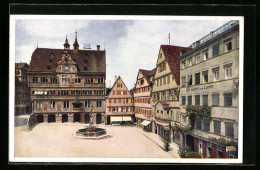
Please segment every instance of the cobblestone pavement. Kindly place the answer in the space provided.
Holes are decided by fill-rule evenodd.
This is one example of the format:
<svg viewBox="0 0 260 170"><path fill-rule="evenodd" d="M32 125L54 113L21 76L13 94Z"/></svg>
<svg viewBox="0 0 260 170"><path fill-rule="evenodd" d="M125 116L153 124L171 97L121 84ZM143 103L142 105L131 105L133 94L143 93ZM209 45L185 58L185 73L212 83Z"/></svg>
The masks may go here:
<svg viewBox="0 0 260 170"><path fill-rule="evenodd" d="M134 127L128 127L105 125L99 125L99 127L106 128L111 137L99 140L83 139L75 138L73 135L78 129L86 127L86 124L74 123L43 123L35 126L32 131L28 131L25 126L21 126L15 127L15 157L62 157L97 158L179 158L177 145L171 144L171 151L167 152L163 150L163 143L158 135L149 132L145 132L142 128Z"/></svg>

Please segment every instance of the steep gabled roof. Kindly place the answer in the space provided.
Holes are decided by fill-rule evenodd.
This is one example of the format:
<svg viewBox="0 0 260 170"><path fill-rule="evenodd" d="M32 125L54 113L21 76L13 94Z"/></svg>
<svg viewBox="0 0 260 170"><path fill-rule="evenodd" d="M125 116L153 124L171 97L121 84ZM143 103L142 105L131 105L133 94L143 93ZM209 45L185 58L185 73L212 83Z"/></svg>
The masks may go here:
<svg viewBox="0 0 260 170"><path fill-rule="evenodd" d="M155 68L151 70L148 75L149 77L154 75L155 74L156 68Z"/></svg>
<svg viewBox="0 0 260 170"><path fill-rule="evenodd" d="M180 83L180 62L178 58L180 56L180 52L187 47L174 46L170 45L161 45L161 48L164 54L165 58L165 59L168 63L170 69L174 77L177 84L178 86Z"/></svg>
<svg viewBox="0 0 260 170"><path fill-rule="evenodd" d="M71 54L72 58L77 64L78 68L80 72L106 72L106 62L105 51L87 50L79 50L78 53L73 53L73 50L69 50L70 55ZM53 72L56 70L57 64L61 59L64 51L63 49L55 49L41 48L37 48L33 53L31 59L30 65L28 69L28 71L36 71ZM47 68L48 65L51 69L49 71ZM87 71L84 70L84 67L87 67ZM50 64L50 60L51 58L52 62ZM87 62L85 65L85 60L87 60Z"/></svg>
<svg viewBox="0 0 260 170"><path fill-rule="evenodd" d="M120 76L118 76L112 87L107 95L107 97L110 96L110 95L112 92L115 86L119 80L120 78L122 82L126 89L129 93L131 95L132 97L132 95L128 89L124 82Z"/></svg>
<svg viewBox="0 0 260 170"><path fill-rule="evenodd" d="M15 63L15 68L20 68L27 69L28 68L28 64L26 63Z"/></svg>

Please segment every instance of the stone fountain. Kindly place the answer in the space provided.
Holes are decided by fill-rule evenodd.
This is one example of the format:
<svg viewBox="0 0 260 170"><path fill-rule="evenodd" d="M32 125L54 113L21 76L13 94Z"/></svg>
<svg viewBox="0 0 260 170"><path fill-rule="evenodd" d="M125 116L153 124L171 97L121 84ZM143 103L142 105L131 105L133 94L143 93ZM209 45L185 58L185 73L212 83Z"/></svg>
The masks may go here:
<svg viewBox="0 0 260 170"><path fill-rule="evenodd" d="M87 128L79 129L76 133L76 137L88 139L100 139L111 136L107 134L106 129L100 128L99 129L93 121L93 115L94 115L92 111L94 106L92 104L92 108L90 112L90 122L89 126L85 127Z"/></svg>

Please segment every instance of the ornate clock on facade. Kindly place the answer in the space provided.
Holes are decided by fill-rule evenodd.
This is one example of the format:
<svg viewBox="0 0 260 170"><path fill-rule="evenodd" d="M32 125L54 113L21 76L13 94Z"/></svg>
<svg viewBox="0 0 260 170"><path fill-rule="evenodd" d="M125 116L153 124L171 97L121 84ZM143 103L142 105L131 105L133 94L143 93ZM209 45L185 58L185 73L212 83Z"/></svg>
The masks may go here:
<svg viewBox="0 0 260 170"><path fill-rule="evenodd" d="M69 69L68 65L67 67L66 65L64 68L65 71L68 71Z"/></svg>

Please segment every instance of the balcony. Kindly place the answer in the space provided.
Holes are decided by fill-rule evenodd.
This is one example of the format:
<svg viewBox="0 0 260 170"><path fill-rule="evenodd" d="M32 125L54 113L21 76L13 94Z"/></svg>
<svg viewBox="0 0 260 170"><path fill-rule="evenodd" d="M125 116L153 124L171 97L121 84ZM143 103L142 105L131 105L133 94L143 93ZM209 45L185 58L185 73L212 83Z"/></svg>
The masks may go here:
<svg viewBox="0 0 260 170"><path fill-rule="evenodd" d="M43 82L39 83L34 83L30 82L29 85L31 87L59 87L59 84L57 83L41 83Z"/></svg>
<svg viewBox="0 0 260 170"><path fill-rule="evenodd" d="M166 123L168 123L172 120L170 119L158 117L155 117L156 121Z"/></svg>

